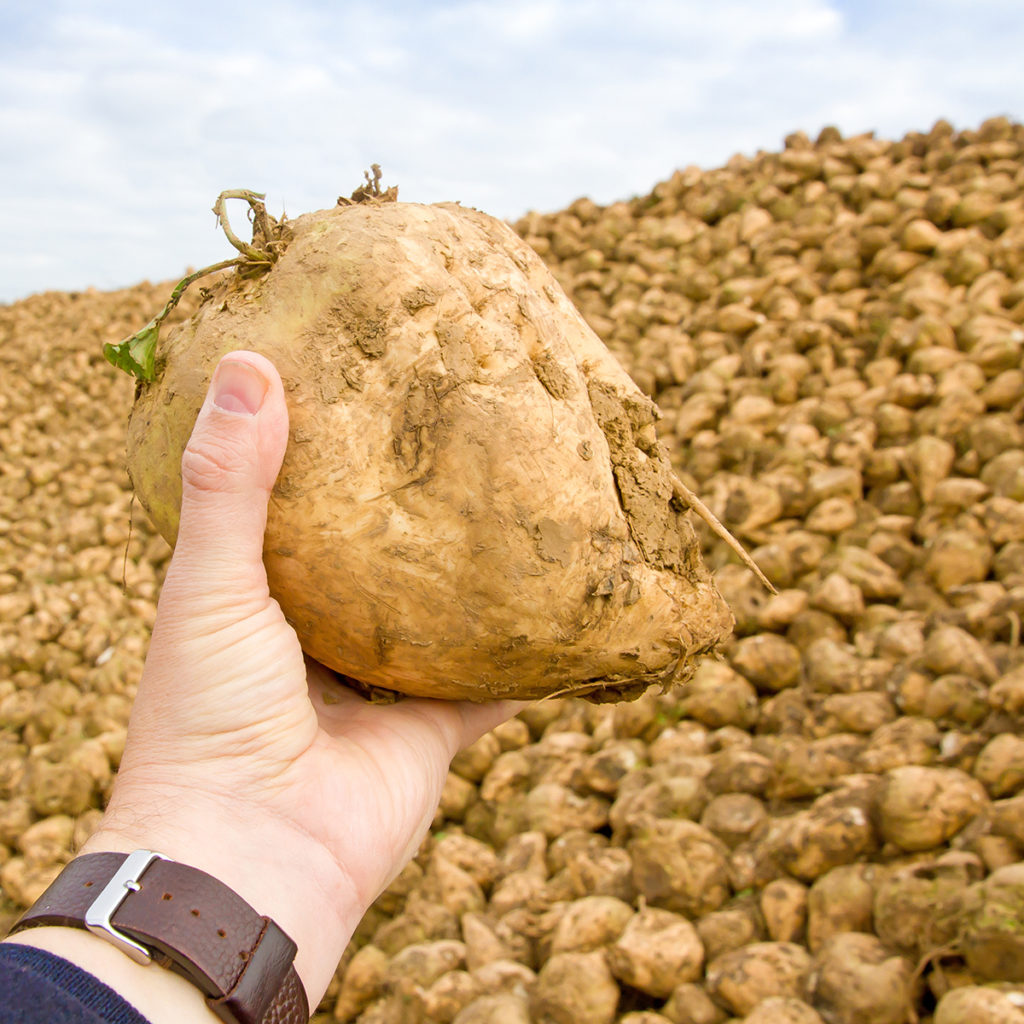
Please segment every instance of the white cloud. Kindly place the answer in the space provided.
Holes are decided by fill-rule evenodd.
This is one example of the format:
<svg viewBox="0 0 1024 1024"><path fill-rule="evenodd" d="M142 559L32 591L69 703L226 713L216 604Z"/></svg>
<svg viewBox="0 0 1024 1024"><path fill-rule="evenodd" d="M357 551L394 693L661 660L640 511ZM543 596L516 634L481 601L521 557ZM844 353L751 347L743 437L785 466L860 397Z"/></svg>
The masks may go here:
<svg viewBox="0 0 1024 1024"><path fill-rule="evenodd" d="M489 37L519 44L537 45L547 41L564 22L569 11L575 4L545 2L541 0L507 0L500 4L480 0L475 2L438 5L436 13L428 8L421 15L436 20L443 30L461 35L467 31L483 33Z"/></svg>
<svg viewBox="0 0 1024 1024"><path fill-rule="evenodd" d="M1018 69L1024 34L1013 0L702 0L533 0L346 3L190 0L147 8L118 0L84 3L57 0L0 38L0 203L6 244L0 254L0 301L48 287L113 286L166 277L225 255L208 209L222 187L265 188L271 206L294 214L330 203L359 184L362 170L376 160L410 201L462 200L501 216L561 207L583 193L604 202L646 191L680 165L719 165L733 153L777 148L786 132L834 123L848 133L874 128L887 137L927 127L942 115L965 127L995 113L1024 114L1024 86Z"/></svg>

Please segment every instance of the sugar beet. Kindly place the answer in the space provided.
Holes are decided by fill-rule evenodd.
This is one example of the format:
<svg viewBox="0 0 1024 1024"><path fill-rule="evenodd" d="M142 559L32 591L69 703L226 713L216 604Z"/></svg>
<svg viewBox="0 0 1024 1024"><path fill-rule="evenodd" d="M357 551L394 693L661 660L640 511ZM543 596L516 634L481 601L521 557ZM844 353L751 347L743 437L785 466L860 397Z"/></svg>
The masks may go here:
<svg viewBox="0 0 1024 1024"><path fill-rule="evenodd" d="M270 587L310 655L371 687L444 698L538 697L557 692L614 700L687 675L694 655L712 647L730 630L730 615L706 572L665 452L654 435L657 412L574 309L540 259L503 223L461 206L369 202L306 215L290 223L292 238L280 259L263 275L235 273L217 284L192 319L160 340L154 382L141 384L129 427L129 471L140 499L165 537L174 542L180 499L178 464L216 361L231 349L252 349L272 358L286 383L291 421L290 446L271 502L265 549Z"/></svg>

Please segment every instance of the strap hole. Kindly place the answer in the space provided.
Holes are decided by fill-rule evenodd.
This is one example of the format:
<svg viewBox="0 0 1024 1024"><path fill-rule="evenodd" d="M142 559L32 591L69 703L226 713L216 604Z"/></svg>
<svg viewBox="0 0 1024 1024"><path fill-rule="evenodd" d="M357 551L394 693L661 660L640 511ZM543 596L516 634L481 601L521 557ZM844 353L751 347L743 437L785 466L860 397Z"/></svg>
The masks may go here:
<svg viewBox="0 0 1024 1024"><path fill-rule="evenodd" d="M250 953L247 951L242 951L239 955L243 962L247 962L250 958Z"/></svg>
<svg viewBox="0 0 1024 1024"><path fill-rule="evenodd" d="M94 883L92 881L88 881L84 883L84 887L92 887Z"/></svg>
<svg viewBox="0 0 1024 1024"><path fill-rule="evenodd" d="M218 929L217 934L220 938L225 938L226 936L226 931L222 929Z"/></svg>
<svg viewBox="0 0 1024 1024"><path fill-rule="evenodd" d="M165 892L162 897L163 901L168 901L173 899L173 895Z"/></svg>
<svg viewBox="0 0 1024 1024"><path fill-rule="evenodd" d="M200 917L200 911L197 909L192 909L191 911L191 915L196 918Z"/></svg>

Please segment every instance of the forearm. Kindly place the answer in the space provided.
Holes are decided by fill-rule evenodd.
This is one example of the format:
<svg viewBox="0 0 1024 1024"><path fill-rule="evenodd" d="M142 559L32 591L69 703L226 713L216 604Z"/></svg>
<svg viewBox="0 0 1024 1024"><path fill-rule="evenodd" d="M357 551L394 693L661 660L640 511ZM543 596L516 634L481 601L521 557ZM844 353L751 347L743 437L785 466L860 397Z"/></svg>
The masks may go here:
<svg viewBox="0 0 1024 1024"><path fill-rule="evenodd" d="M44 927L23 932L3 940L45 950L76 964L116 991L153 1024L218 1024L216 1016L207 1008L202 993L185 979L159 967L136 964L112 945L84 930L61 927Z"/></svg>
<svg viewBox="0 0 1024 1024"><path fill-rule="evenodd" d="M201 808L201 800L192 799L186 812L140 814L110 811L81 853L128 852L141 848L155 850L180 863L200 869L230 888L260 914L272 918L297 945L295 967L313 1010L321 998L363 910L357 898L344 886L324 850L275 821L257 823L241 806L233 813ZM75 928L49 927L28 929L9 940L46 949L82 967L121 994L155 1024L188 1021L216 1021L202 994L192 983L161 967L140 965L102 938Z"/></svg>

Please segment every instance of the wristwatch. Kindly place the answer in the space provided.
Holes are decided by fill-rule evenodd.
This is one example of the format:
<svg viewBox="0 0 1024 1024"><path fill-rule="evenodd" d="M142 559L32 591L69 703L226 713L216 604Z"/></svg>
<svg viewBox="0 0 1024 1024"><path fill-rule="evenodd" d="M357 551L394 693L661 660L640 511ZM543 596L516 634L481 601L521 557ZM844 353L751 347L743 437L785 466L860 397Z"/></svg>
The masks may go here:
<svg viewBox="0 0 1024 1024"><path fill-rule="evenodd" d="M55 925L85 928L110 942L140 964L156 963L186 978L201 990L211 1011L226 1024L307 1024L309 1017L307 997L293 964L297 946L269 917L262 916L229 887L204 872L148 850L138 850L130 854L98 853L80 856L71 861L37 901L15 924L10 934L30 928Z"/></svg>

